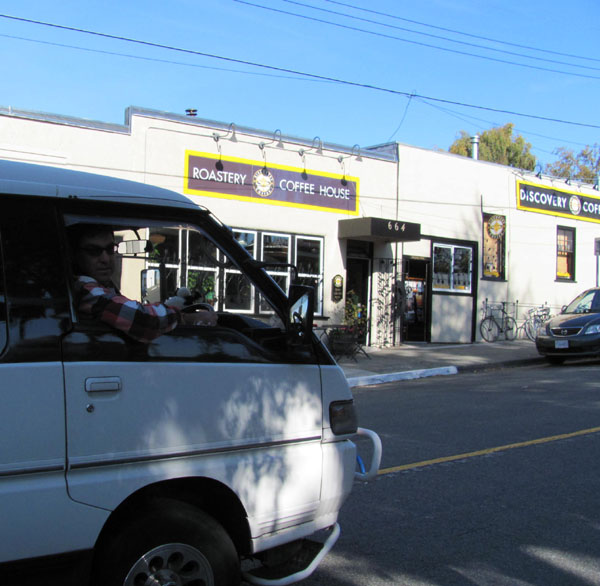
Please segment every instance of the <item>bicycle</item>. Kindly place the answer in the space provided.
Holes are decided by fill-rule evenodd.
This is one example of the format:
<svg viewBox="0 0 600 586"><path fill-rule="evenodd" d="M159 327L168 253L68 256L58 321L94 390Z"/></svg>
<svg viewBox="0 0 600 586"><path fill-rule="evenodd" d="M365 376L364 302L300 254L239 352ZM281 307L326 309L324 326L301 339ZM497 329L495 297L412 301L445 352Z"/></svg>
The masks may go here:
<svg viewBox="0 0 600 586"><path fill-rule="evenodd" d="M527 317L523 324L523 328L527 336L531 341L535 341L538 329L543 323L549 319L550 315L550 307L545 304L530 309L527 313Z"/></svg>
<svg viewBox="0 0 600 586"><path fill-rule="evenodd" d="M485 302L484 307L485 315L480 324L480 332L483 339L487 342L495 342L498 338L501 332L504 334L506 340L512 340L516 339L518 327L515 319L506 312L506 301L499 304L488 304ZM496 317L495 312L499 312L500 316Z"/></svg>

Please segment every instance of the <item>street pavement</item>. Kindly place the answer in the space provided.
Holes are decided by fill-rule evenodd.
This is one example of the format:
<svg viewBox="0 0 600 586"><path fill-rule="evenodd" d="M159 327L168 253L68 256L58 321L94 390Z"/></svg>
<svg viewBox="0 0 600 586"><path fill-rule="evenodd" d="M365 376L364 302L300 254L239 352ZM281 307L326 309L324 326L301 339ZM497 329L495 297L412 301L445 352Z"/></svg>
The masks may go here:
<svg viewBox="0 0 600 586"><path fill-rule="evenodd" d="M351 387L366 386L401 380L406 380L431 376L452 375L461 372L497 367L516 366L543 362L543 358L539 355L533 342L527 339L518 339L513 341L498 341L493 343L481 342L466 344L444 344L408 343L392 348L365 348L365 354L358 353L355 358L342 357L338 361L346 376Z"/></svg>

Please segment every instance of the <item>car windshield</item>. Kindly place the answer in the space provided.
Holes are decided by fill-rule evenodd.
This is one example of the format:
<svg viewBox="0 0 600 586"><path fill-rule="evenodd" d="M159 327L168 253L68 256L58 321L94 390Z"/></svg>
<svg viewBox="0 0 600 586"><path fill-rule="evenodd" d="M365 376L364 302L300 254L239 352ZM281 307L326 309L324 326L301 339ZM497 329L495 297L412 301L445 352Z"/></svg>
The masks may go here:
<svg viewBox="0 0 600 586"><path fill-rule="evenodd" d="M564 313L573 313L578 314L585 313L600 312L600 290L593 289L585 292L576 298L565 308Z"/></svg>

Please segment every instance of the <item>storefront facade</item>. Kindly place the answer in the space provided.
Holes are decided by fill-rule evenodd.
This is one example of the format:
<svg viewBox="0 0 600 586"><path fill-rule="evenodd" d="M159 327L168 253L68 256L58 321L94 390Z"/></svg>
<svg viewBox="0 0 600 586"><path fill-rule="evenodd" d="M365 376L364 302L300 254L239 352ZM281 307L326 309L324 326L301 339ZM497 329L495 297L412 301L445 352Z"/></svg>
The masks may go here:
<svg viewBox="0 0 600 586"><path fill-rule="evenodd" d="M421 238L419 242L403 244L401 252L404 282L416 315L404 314L404 341L465 342L480 339L478 328L484 304L503 303L519 322L528 308L546 303L556 312L580 292L598 283L598 273L595 240L600 237L600 193L597 186L576 183L450 154L396 144L376 148L398 154L398 198L403 220L421 223Z"/></svg>
<svg viewBox="0 0 600 586"><path fill-rule="evenodd" d="M478 338L479 309L484 300L518 302L522 308L545 302L558 308L585 288L596 284L594 238L600 236L600 198L593 186L575 186L521 173L515 169L394 143L373 148L346 147L269 132L136 108L128 110L124 126L27 112L0 110L0 157L109 175L157 185L185 194L232 228L235 237L273 276L285 290L293 278L316 286L316 323L341 325L350 313L366 326L366 343L376 346L397 345L405 341L470 342ZM196 288L219 310L233 309L266 318L266 310L252 288L242 288L235 271L204 266L201 258L188 258L188 244L181 239L164 244L172 247L171 288L184 284Z"/></svg>

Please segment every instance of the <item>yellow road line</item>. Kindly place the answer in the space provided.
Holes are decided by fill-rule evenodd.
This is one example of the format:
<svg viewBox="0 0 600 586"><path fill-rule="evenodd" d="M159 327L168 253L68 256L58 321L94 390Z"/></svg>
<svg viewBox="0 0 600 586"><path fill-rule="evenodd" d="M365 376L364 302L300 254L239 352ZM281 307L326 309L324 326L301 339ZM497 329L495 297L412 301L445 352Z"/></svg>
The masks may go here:
<svg viewBox="0 0 600 586"><path fill-rule="evenodd" d="M399 466L381 469L378 471L378 475L382 475L407 470L448 462L470 458L508 450L547 443L600 432L600 426L573 432L516 443L455 455L418 462Z"/></svg>

